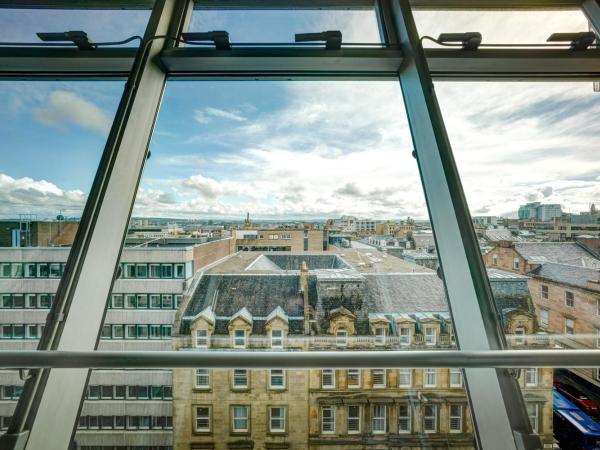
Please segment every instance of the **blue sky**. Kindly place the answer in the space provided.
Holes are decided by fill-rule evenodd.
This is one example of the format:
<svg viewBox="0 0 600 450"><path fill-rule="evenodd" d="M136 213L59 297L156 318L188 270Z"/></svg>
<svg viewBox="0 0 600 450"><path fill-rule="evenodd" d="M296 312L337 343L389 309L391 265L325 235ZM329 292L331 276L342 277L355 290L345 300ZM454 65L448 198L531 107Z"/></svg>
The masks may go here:
<svg viewBox="0 0 600 450"><path fill-rule="evenodd" d="M172 217L240 218L249 210L255 217L325 218L345 214L382 218L427 216L398 82L209 82L169 81L151 145L152 155L146 167L133 214ZM600 165L593 156L600 148L600 126L592 118L600 114L600 93L593 92L591 83L435 83L472 214L514 214L519 204L534 200L562 203L566 210L579 211L600 198ZM83 82L41 82L7 81L0 83L0 155L0 217L13 217L20 213L34 213L47 218L60 213L79 216L124 85L121 81ZM341 29L346 42L378 42L375 18L371 11L209 12L194 11L191 30L225 29L230 32L232 42L280 42L292 40L295 32ZM584 31L588 25L580 12L490 12L416 13L420 33L435 35L443 31L482 31L485 43L542 42L554 31ZM147 11L57 12L45 16L38 11L0 10L0 40L35 40L34 32L85 29L95 42L142 33Z"/></svg>

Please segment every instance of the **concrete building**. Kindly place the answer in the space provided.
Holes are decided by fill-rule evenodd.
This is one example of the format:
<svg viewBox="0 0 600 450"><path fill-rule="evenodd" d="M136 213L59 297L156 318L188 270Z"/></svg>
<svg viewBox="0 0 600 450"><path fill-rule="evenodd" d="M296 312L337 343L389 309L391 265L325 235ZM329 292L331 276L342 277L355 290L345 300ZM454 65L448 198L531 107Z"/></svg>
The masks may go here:
<svg viewBox="0 0 600 450"><path fill-rule="evenodd" d="M205 271L191 294L180 307L173 344L178 351L247 351L271 349L295 351L324 350L351 351L355 350L448 349L454 346L453 331L442 282L434 271L367 250L344 249L333 253L238 253ZM286 370L274 368L267 370L236 369L174 369L174 446L175 450L206 449L368 449L474 448L473 430L461 372L447 369L399 369ZM525 277L496 270L490 279L507 334L516 348L547 346L547 339L536 340L535 323ZM552 446L552 369L527 369L520 378L534 428L542 436L546 447ZM517 334L522 327L533 333L522 340Z"/></svg>
<svg viewBox="0 0 600 450"><path fill-rule="evenodd" d="M43 247L66 246L70 245L73 241L78 228L79 222L74 220L33 220L25 218L21 220L0 220L0 247Z"/></svg>
<svg viewBox="0 0 600 450"><path fill-rule="evenodd" d="M562 209L560 204L543 204L539 202L531 202L519 207L518 214L519 219L532 219L540 221L548 221L554 218L562 216Z"/></svg>
<svg viewBox="0 0 600 450"><path fill-rule="evenodd" d="M259 229L252 229L234 230L232 245L232 251L286 251L291 252L314 251L320 251L327 250L328 246L328 230L322 230L298 229L276 228L261 228Z"/></svg>
<svg viewBox="0 0 600 450"><path fill-rule="evenodd" d="M107 311L98 349L103 350L170 350L174 317L186 290L190 288L194 273L202 267L229 255L230 249L229 240L219 240L203 244L138 248L128 247L123 250L121 261L121 275L115 282L111 296L107 301ZM156 450L169 450L172 445L172 376L170 370L95 370L91 374L76 433L76 440L82 449L142 446ZM70 248L39 248L0 248L0 348L6 350L35 349L54 299ZM5 430L16 404L23 383L17 371L1 371L0 376L0 423Z"/></svg>

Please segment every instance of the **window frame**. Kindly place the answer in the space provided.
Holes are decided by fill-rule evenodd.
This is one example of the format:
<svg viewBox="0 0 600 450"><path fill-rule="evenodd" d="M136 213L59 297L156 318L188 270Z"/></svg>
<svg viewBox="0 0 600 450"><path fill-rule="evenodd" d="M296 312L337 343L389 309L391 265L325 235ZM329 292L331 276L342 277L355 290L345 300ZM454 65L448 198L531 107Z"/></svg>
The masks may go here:
<svg viewBox="0 0 600 450"><path fill-rule="evenodd" d="M246 434L250 432L250 428L251 426L250 421L250 417L251 405L242 405L236 404L231 406L230 412L231 418L231 434ZM239 421L241 420L246 422L246 428L236 428L236 420ZM245 416L241 417L235 417L235 411L239 409L245 411Z"/></svg>
<svg viewBox="0 0 600 450"><path fill-rule="evenodd" d="M211 369L205 368L196 368L194 372L194 388L196 389L203 390L207 390L211 388ZM200 377L206 377L206 384L198 384ZM199 371L206 371L205 373L201 374L200 375Z"/></svg>
<svg viewBox="0 0 600 450"><path fill-rule="evenodd" d="M411 404L407 402L408 403L402 403L398 405L398 426L397 428L398 434L412 434L412 409ZM400 408L406 408L407 415L402 416ZM404 420L407 425L406 428L401 428L401 421Z"/></svg>
<svg viewBox="0 0 600 450"><path fill-rule="evenodd" d="M348 434L361 434L362 430L362 408L360 404L352 404L347 406L346 411L347 426L346 427ZM357 408L357 415L350 415L351 408ZM351 427L351 421L355 421L356 425L355 427Z"/></svg>
<svg viewBox="0 0 600 450"><path fill-rule="evenodd" d="M194 426L194 433L212 433L212 405L193 405L194 415L193 420ZM200 428L198 425L200 420L206 420L207 425L206 428ZM199 409L206 409L207 414L201 416L197 413Z"/></svg>
<svg viewBox="0 0 600 450"><path fill-rule="evenodd" d="M453 434L460 433L464 432L464 405L461 404L451 403L448 408L449 412L449 433ZM453 419L456 420L458 419L459 427L453 427ZM453 414L453 408L458 408L459 414Z"/></svg>
<svg viewBox="0 0 600 450"><path fill-rule="evenodd" d="M321 405L320 410L320 430L321 434L326 435L336 435L336 405ZM325 429L326 421L331 427L331 429ZM324 415L325 411L330 411L330 415L327 417Z"/></svg>
<svg viewBox="0 0 600 450"><path fill-rule="evenodd" d="M287 434L287 407L284 405L274 405L268 407L269 431L269 433L281 435L280 434ZM282 417L273 417L273 409L279 409L282 413ZM273 420L280 420L282 426L279 428L273 428Z"/></svg>

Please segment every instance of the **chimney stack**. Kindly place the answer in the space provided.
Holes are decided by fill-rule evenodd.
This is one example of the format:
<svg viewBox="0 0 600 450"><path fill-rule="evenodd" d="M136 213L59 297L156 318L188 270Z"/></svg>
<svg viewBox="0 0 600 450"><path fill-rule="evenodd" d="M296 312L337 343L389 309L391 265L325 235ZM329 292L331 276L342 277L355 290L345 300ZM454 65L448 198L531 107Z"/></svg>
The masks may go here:
<svg viewBox="0 0 600 450"><path fill-rule="evenodd" d="M306 261L302 261L300 272L300 285L303 296L304 318L304 332L307 336L310 332L310 322L308 290L308 269Z"/></svg>

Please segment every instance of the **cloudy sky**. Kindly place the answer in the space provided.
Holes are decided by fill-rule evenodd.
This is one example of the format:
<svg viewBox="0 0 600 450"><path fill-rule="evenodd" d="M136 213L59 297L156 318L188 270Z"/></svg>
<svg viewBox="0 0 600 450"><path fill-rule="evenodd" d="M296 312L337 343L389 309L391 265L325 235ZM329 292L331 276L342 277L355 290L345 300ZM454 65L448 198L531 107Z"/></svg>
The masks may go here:
<svg viewBox="0 0 600 450"><path fill-rule="evenodd" d="M188 82L168 82L151 147L152 155L146 167L133 214L170 217L241 218L247 211L259 218L322 218L348 214L373 218L427 217L400 89L397 82ZM515 215L518 206L528 201L560 203L569 212L585 210L591 202L600 203L600 122L600 93L594 93L590 83L439 83L435 85L472 214ZM44 217L80 214L123 88L123 82L41 82L4 81L0 85L0 217L13 217L23 212ZM214 12L194 12L192 30L226 29L234 42L287 42L297 32L342 29L345 42L378 42L375 17L370 11ZM481 31L486 43L542 43L552 32L585 31L588 25L580 12L492 12L416 13L420 33L434 35L444 31ZM118 39L142 32L148 12L57 12L41 16L38 11L0 10L0 40L34 41L34 32L84 29L96 41Z"/></svg>

